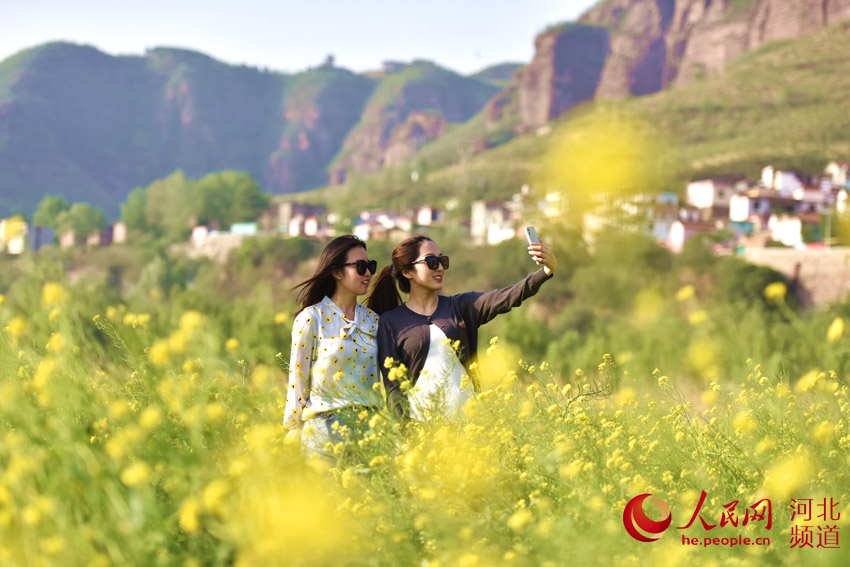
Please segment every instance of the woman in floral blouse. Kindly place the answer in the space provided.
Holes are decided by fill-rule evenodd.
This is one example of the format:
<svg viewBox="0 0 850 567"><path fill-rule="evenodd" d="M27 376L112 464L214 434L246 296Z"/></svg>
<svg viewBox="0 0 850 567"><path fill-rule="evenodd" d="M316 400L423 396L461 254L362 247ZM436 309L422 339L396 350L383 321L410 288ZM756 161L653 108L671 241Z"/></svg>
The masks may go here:
<svg viewBox="0 0 850 567"><path fill-rule="evenodd" d="M357 302L357 297L365 293L376 270L376 262L368 258L365 243L353 235L343 235L332 240L321 253L318 266L313 276L295 288L301 288L297 298L299 309L293 322L289 377L284 425L293 430L301 430L301 442L307 451L333 460L337 454L333 447L340 442L344 442L365 409L368 413L381 407L381 397L375 387L379 377L377 365L377 343L378 317L374 312Z"/></svg>

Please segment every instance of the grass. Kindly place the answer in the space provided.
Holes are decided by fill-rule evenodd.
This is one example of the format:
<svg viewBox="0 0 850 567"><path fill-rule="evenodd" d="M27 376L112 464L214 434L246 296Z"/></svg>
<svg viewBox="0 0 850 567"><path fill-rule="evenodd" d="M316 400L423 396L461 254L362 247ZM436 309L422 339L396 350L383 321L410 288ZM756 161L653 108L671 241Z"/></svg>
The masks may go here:
<svg viewBox="0 0 850 567"><path fill-rule="evenodd" d="M462 419L401 426L385 411L361 417L359 444L339 444L334 466L304 459L295 440L281 425L286 376L276 364L245 362L242 350L252 341L249 320L229 336L216 332L216 314L186 309L160 299L150 311L138 312L119 302L92 313L89 292L54 281L35 287L17 287L0 296L0 432L5 440L0 451L0 556L4 565L288 565L295 561L304 565L558 565L567 555L585 565L680 564L798 565L801 560L828 566L846 565L848 549L801 549L793 542L807 525L817 545L829 525L845 533L850 515L847 475L850 409L846 377L816 370L799 378L769 372L750 360L744 374L697 382L656 371L636 377L618 368L611 356L600 352L598 366L558 374L544 361L517 361L511 346L492 339L481 359L482 391L466 404ZM622 524L626 502L642 493L651 493L671 508L674 523L660 541L649 545L632 540ZM794 498L833 504L841 520L792 520L788 507ZM704 538L769 537L769 546L703 546ZM681 532L705 491L706 499L699 513L711 526L731 517L735 523L708 531L698 522ZM265 325L289 327L287 316L264 310ZM769 499L771 526L749 512L764 512ZM846 337L838 337L833 348L846 350ZM682 535L698 540L699 545L681 545Z"/></svg>

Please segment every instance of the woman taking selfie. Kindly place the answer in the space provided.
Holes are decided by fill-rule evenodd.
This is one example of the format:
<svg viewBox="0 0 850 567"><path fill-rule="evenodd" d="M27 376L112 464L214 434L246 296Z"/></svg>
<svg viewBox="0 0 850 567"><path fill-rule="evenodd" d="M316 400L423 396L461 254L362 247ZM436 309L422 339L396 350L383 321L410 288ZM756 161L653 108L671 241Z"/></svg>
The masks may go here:
<svg viewBox="0 0 850 567"><path fill-rule="evenodd" d="M382 371L388 406L398 414L420 420L436 415L455 416L473 391L468 369L477 352L478 327L517 306L537 292L542 284L552 276L557 266L557 260L551 249L543 243L529 244L529 254L544 267L532 273L513 286L484 293L470 292L449 296L439 295L450 260L430 238L421 235L404 240L396 246L392 254L392 263L379 273L367 305L381 316L378 337L378 360ZM392 371L392 364L405 366L411 387L406 396L402 389L398 370ZM403 304L398 290L410 295ZM388 357L392 359L389 367L385 362Z"/></svg>
<svg viewBox="0 0 850 567"><path fill-rule="evenodd" d="M368 258L365 243L355 236L345 235L333 239L322 252L314 275L293 289L301 288L297 298L299 308L292 326L292 342L284 426L293 429L302 429L302 443L307 452L332 457L326 444L345 440L339 429L346 424L352 430L358 414L365 409L377 409L381 404L380 396L373 388L378 378L376 337L378 328L378 315L357 302L357 297L366 293L377 263Z"/></svg>

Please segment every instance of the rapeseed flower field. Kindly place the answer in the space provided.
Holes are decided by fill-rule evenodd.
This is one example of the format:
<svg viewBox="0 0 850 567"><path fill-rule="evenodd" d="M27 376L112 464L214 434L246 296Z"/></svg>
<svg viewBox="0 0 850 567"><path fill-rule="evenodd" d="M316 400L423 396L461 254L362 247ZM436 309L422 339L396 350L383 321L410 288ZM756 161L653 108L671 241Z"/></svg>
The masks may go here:
<svg viewBox="0 0 850 567"><path fill-rule="evenodd" d="M286 355L261 363L244 354L255 339L211 324L218 314L161 302L149 312L135 312L123 301L91 310L92 294L57 279L0 296L0 566L228 566L245 567L358 565L431 567L601 565L847 565L850 560L850 398L847 378L826 365L795 375L767 371L755 360L742 361L742 375L723 375L714 362L726 346L707 333L682 355L698 379L677 377L660 368L640 377L618 367L617 357L600 350L597 367L555 373L552 361L520 360L518 349L494 337L480 355L481 391L465 405L461 420L402 424L386 412L360 415L363 434L336 453L345 457L335 464L307 459L282 425L286 378ZM624 524L625 505L640 494L651 494L668 505L673 522L657 541L641 542L629 535ZM819 333L826 363L849 352L843 317L834 317ZM253 315L265 331L286 338L291 319L286 311L267 310ZM704 327L711 315L697 305L679 314L686 325ZM786 289L772 283L763 293L781 304ZM694 288L683 287L673 298L681 304L694 301ZM643 509L652 520L663 520L652 503ZM748 537L763 544L730 544Z"/></svg>

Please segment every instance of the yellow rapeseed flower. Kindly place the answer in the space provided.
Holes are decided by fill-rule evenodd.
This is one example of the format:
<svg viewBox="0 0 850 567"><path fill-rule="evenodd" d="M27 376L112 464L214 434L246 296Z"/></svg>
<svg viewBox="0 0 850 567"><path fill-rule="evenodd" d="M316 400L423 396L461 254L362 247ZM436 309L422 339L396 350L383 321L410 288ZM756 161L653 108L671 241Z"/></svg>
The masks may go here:
<svg viewBox="0 0 850 567"><path fill-rule="evenodd" d="M696 326L701 324L708 320L708 316L707 312L703 310L699 310L691 313L687 316L690 324Z"/></svg>
<svg viewBox="0 0 850 567"><path fill-rule="evenodd" d="M647 288L639 290L635 298L632 313L632 320L634 324L640 327L645 328L655 323L660 316L664 301L662 294L656 288Z"/></svg>
<svg viewBox="0 0 850 567"><path fill-rule="evenodd" d="M749 411L743 411L738 413L733 420L733 424L736 432L739 436L746 436L756 430L757 426Z"/></svg>
<svg viewBox="0 0 850 567"><path fill-rule="evenodd" d="M195 331L197 329L204 323L204 316L199 312L194 310L190 310L183 313L179 322L180 330L189 338L191 338Z"/></svg>
<svg viewBox="0 0 850 567"><path fill-rule="evenodd" d="M797 454L785 458L775 464L766 471L763 488L769 497L774 497L781 501L786 501L807 485L815 475L811 455Z"/></svg>
<svg viewBox="0 0 850 567"><path fill-rule="evenodd" d="M675 296L676 300L681 302L686 300L694 296L695 292L693 285L688 284L678 290Z"/></svg>
<svg viewBox="0 0 850 567"><path fill-rule="evenodd" d="M24 508L22 514L22 518L25 524L29 526L35 526L40 522L42 515L39 509L33 505L29 505Z"/></svg>
<svg viewBox="0 0 850 567"><path fill-rule="evenodd" d="M284 324L289 320L289 316L288 313L284 312L279 312L274 315L274 322L276 325L280 325Z"/></svg>
<svg viewBox="0 0 850 567"><path fill-rule="evenodd" d="M187 341L187 336L181 329L171 334L168 340L168 349L170 353L177 354L181 354L185 352Z"/></svg>
<svg viewBox="0 0 850 567"><path fill-rule="evenodd" d="M224 519L226 513L225 498L230 490L230 485L226 480L220 479L216 479L205 486L202 495L202 501L204 509L209 513Z"/></svg>
<svg viewBox="0 0 850 567"><path fill-rule="evenodd" d="M154 429L162 422L162 411L157 406L148 406L141 414L139 417L139 423L143 429L150 431Z"/></svg>
<svg viewBox="0 0 850 567"><path fill-rule="evenodd" d="M787 291L787 285L783 282L773 282L765 287L764 291L764 295L769 301L774 302L784 301Z"/></svg>
<svg viewBox="0 0 850 567"><path fill-rule="evenodd" d="M794 389L797 393L801 393L809 391L816 386L817 383L821 374L820 370L816 369L812 369L800 378L795 385Z"/></svg>
<svg viewBox="0 0 850 567"><path fill-rule="evenodd" d="M24 334L27 331L28 323L24 317L19 315L12 318L5 328L6 333L10 336L13 344L17 344L17 342Z"/></svg>
<svg viewBox="0 0 850 567"><path fill-rule="evenodd" d="M42 539L40 543L42 551L48 555L55 555L62 552L66 549L66 542L60 535L55 535L50 537Z"/></svg>
<svg viewBox="0 0 850 567"><path fill-rule="evenodd" d="M5 295L1 294L0 295L0 306L2 306L5 301L6 300Z"/></svg>
<svg viewBox="0 0 850 567"><path fill-rule="evenodd" d="M832 440L835 430L834 426L828 421L823 421L813 429L812 434L813 439L818 443L822 445L828 445Z"/></svg>
<svg viewBox="0 0 850 567"><path fill-rule="evenodd" d="M775 440L768 437L763 439L756 445L755 452L756 455L760 455L767 452L771 451L776 448L777 444Z"/></svg>
<svg viewBox="0 0 850 567"><path fill-rule="evenodd" d="M721 351L720 347L715 342L708 338L697 338L689 345L686 355L686 361L688 366L691 371L701 375L706 379L711 379L715 373L716 369L716 362Z"/></svg>
<svg viewBox="0 0 850 567"><path fill-rule="evenodd" d="M231 337L226 341L225 346L227 351L232 354L236 352L240 348L241 344L237 338Z"/></svg>
<svg viewBox="0 0 850 567"><path fill-rule="evenodd" d="M64 347L66 343L65 339L62 333L56 332L52 333L46 346L46 350L56 352L61 351Z"/></svg>
<svg viewBox="0 0 850 567"><path fill-rule="evenodd" d="M167 341L162 339L159 339L151 346L148 352L148 358L155 364L159 366L166 366L171 362L171 358L169 350L169 345Z"/></svg>
<svg viewBox="0 0 850 567"><path fill-rule="evenodd" d="M534 516L528 509L524 508L516 511L508 520L507 524L513 531L520 531L528 524L534 522Z"/></svg>
<svg viewBox="0 0 850 567"><path fill-rule="evenodd" d="M827 333L827 340L830 342L836 342L842 337L844 330L845 325L842 317L836 317L832 322L829 327Z"/></svg>
<svg viewBox="0 0 850 567"><path fill-rule="evenodd" d="M129 487L139 486L148 482L150 475L150 469L146 463L139 461L137 461L124 469L120 474L120 478L123 484Z"/></svg>
<svg viewBox="0 0 850 567"><path fill-rule="evenodd" d="M225 415L226 411L224 407L221 403L217 402L211 402L206 405L205 410L205 417L207 421L212 422L216 421L220 419Z"/></svg>
<svg viewBox="0 0 850 567"><path fill-rule="evenodd" d="M50 357L46 357L40 361L32 380L32 385L37 389L43 389L55 371L56 365L54 358Z"/></svg>
<svg viewBox="0 0 850 567"><path fill-rule="evenodd" d="M196 533L200 528L200 522L199 518L200 508L200 504L197 499L191 497L182 502L178 515L178 521L182 530L187 533Z"/></svg>
<svg viewBox="0 0 850 567"><path fill-rule="evenodd" d="M47 282L43 285L42 292L42 301L43 305L49 307L63 304L67 298L67 292L63 286L63 285L57 282Z"/></svg>

